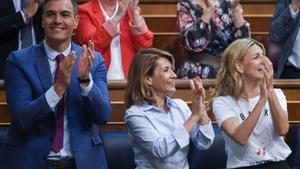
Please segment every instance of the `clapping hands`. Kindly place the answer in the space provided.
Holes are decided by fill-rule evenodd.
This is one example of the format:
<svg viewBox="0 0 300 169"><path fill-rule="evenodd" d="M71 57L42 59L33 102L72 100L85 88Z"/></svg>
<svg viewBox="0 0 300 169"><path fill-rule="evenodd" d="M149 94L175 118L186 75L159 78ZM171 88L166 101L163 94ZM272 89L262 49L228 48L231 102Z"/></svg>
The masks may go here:
<svg viewBox="0 0 300 169"><path fill-rule="evenodd" d="M43 3L43 0L29 0L27 1L26 2L26 7L25 5L24 9L22 9L26 16L30 18L31 17L36 14L36 13L38 9L39 5Z"/></svg>
<svg viewBox="0 0 300 169"><path fill-rule="evenodd" d="M291 7L295 12L299 9L300 5L300 0L292 0L291 3Z"/></svg>
<svg viewBox="0 0 300 169"><path fill-rule="evenodd" d="M240 5L240 0L232 0L232 5L233 15L237 14L242 15L243 14L243 10L241 4Z"/></svg>
<svg viewBox="0 0 300 169"><path fill-rule="evenodd" d="M139 2L139 0L130 0L129 5L128 3L129 10L130 8L131 13L135 13L137 10Z"/></svg>
<svg viewBox="0 0 300 169"><path fill-rule="evenodd" d="M126 10L131 0L123 0L119 2L119 7L116 14L113 19L113 21L116 23L114 24L118 24L123 17L125 16Z"/></svg>
<svg viewBox="0 0 300 169"><path fill-rule="evenodd" d="M272 91L273 89L273 77L274 73L273 66L272 62L267 57L263 57L263 67L264 77L260 84L260 89L261 93L260 94L263 99L266 100L268 99L268 93Z"/></svg>
<svg viewBox="0 0 300 169"><path fill-rule="evenodd" d="M243 15L243 11L242 7L240 3L240 0L232 0L232 9L233 21L236 28L240 28L245 22Z"/></svg>
<svg viewBox="0 0 300 169"><path fill-rule="evenodd" d="M216 0L198 0L196 1L199 6L204 10L207 10L209 8L214 8L216 6L217 2Z"/></svg>
<svg viewBox="0 0 300 169"><path fill-rule="evenodd" d="M205 110L204 100L206 96L205 94L205 90L202 83L201 79L198 77L196 77L190 81L190 86L192 90L192 106L191 111L192 109L192 115L193 115L200 118L203 116L203 113Z"/></svg>
<svg viewBox="0 0 300 169"><path fill-rule="evenodd" d="M83 45L82 48L82 54L78 62L78 76L80 79L84 79L88 78L89 74L94 62L94 43L90 40L89 40L87 45Z"/></svg>
<svg viewBox="0 0 300 169"><path fill-rule="evenodd" d="M217 4L217 0L196 0L196 2L203 10L203 16L202 14L201 18L204 22L209 23L211 19L213 16L215 7Z"/></svg>

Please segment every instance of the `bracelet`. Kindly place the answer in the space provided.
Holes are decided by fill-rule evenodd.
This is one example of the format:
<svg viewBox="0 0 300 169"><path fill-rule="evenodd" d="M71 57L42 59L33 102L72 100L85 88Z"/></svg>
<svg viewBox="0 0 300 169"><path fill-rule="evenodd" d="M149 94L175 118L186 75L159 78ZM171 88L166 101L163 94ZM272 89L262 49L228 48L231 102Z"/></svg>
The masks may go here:
<svg viewBox="0 0 300 169"><path fill-rule="evenodd" d="M82 79L78 77L77 80L78 78L79 83L89 83L90 82L90 78L88 77L84 79Z"/></svg>

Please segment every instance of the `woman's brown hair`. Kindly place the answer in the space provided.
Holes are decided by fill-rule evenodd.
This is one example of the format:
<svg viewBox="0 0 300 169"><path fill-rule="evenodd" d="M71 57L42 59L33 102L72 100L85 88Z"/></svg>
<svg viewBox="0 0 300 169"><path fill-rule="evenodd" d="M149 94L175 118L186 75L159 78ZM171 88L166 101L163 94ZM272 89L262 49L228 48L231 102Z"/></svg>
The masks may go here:
<svg viewBox="0 0 300 169"><path fill-rule="evenodd" d="M155 69L158 64L157 65L157 60L162 57L165 58L170 61L173 67L174 65L174 60L173 56L169 53L165 51L154 48L149 48L147 49L141 49L135 56L131 64L127 81L127 85L125 93L125 104L126 108L130 108L129 107L134 104L137 104L142 101L150 101L150 103L153 99L153 94L151 89L150 86L145 83L145 77L148 76L152 76Z"/></svg>

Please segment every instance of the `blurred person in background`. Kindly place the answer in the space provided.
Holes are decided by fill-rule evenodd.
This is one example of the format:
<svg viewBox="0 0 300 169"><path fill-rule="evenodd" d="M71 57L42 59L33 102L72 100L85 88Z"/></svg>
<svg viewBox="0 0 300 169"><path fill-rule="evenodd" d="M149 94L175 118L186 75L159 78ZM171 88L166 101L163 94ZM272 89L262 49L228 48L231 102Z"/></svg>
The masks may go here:
<svg viewBox="0 0 300 169"><path fill-rule="evenodd" d="M148 28L143 18L140 14L140 10L138 7L139 0L92 0L80 6L78 10L80 18L79 24L76 33L76 39L79 44L84 44L90 40L94 42L95 46L95 50L100 52L105 59L106 67L108 71L107 76L108 80L117 80L126 79L128 74L130 64L134 56L138 49L151 47L153 42L153 33Z"/></svg>
<svg viewBox="0 0 300 169"><path fill-rule="evenodd" d="M281 45L281 52L277 66L277 71L275 76L276 78L291 79L300 79L300 49L299 51L300 43L300 16L299 14L300 0L276 0L276 8L271 24L269 32L269 36L272 42Z"/></svg>
<svg viewBox="0 0 300 169"><path fill-rule="evenodd" d="M200 76L202 78L215 78L220 65L220 59L223 52L228 45L238 38L250 37L250 32L249 23L243 18L243 10L239 0L180 0L177 5L177 23L180 33L180 41L183 46L182 48L186 51L181 62L180 67L187 61L196 64L202 68ZM180 79L182 74L177 74Z"/></svg>
<svg viewBox="0 0 300 169"><path fill-rule="evenodd" d="M29 46L34 45L40 42L44 38L44 33L41 24L42 10L40 5L44 0L2 0L0 3L1 8L0 13L0 79L4 79L4 69L6 60L10 52L19 49L25 48Z"/></svg>

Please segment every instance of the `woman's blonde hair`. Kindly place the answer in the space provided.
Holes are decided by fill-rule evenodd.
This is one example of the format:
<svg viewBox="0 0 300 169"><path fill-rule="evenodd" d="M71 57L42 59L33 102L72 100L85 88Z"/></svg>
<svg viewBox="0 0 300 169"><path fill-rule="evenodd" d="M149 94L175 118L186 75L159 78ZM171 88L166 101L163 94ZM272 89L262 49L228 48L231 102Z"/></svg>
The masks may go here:
<svg viewBox="0 0 300 169"><path fill-rule="evenodd" d="M166 58L172 64L172 68L174 68L174 60L173 56L169 53L165 51L154 48L150 48L146 49L141 49L135 56L131 64L127 81L127 85L125 93L125 105L128 109L131 105L136 104L144 100L152 102L153 100L153 94L150 86L145 83L145 80L146 76L152 76L154 72L154 71L158 64L157 61L160 58Z"/></svg>
<svg viewBox="0 0 300 169"><path fill-rule="evenodd" d="M238 61L242 62L243 61L248 50L251 46L256 45L260 47L263 51L264 56L265 54L265 49L262 43L259 42L253 39L247 38L243 38L245 39L240 39L236 40L227 47L223 54L220 69L217 75L216 82L216 86L213 92L213 97L220 96L224 96L228 95L232 96L237 100L239 99L242 91L242 86L243 86L241 74L236 71L235 66L236 62Z"/></svg>

